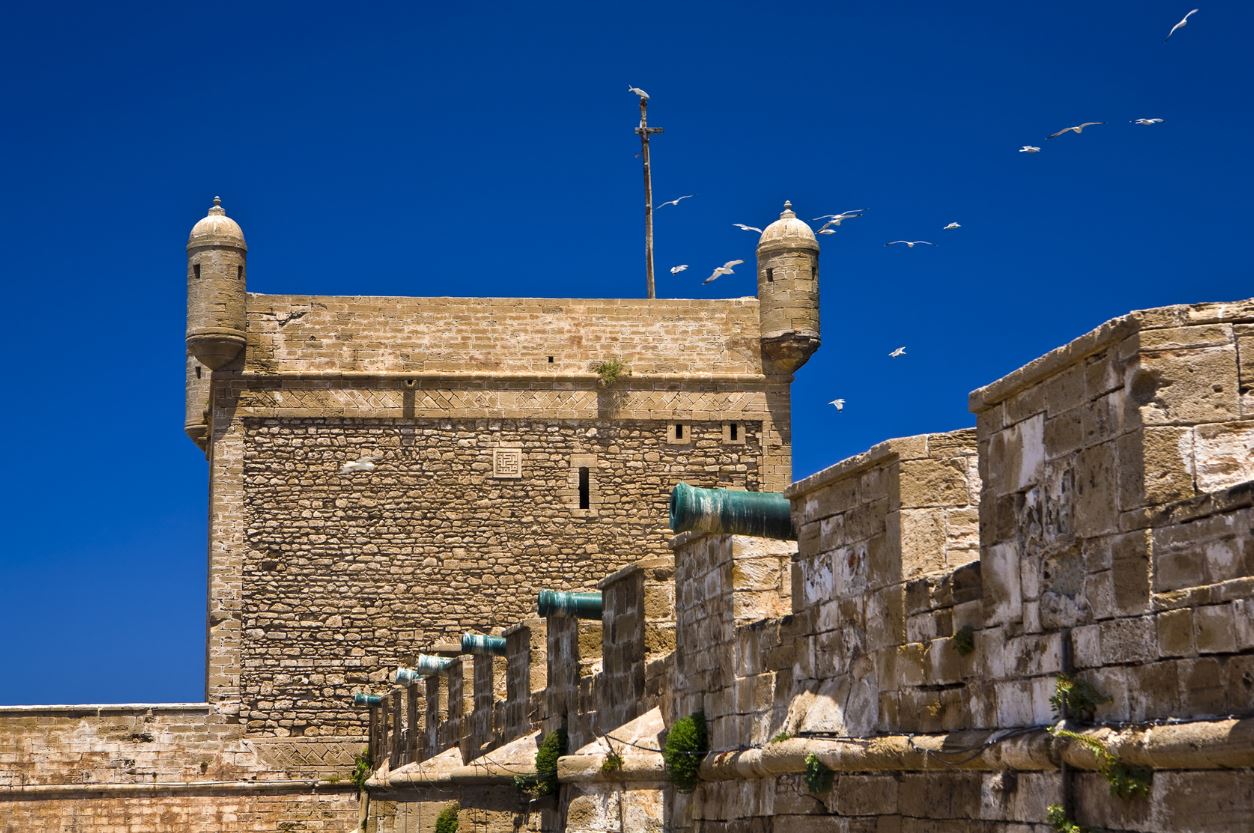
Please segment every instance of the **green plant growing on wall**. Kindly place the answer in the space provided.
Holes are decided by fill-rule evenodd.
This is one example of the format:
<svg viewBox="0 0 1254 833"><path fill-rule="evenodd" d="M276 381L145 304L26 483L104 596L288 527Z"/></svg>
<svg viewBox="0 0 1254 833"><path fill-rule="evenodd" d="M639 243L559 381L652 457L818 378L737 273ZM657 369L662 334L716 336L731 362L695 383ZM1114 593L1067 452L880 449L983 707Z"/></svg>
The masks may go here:
<svg viewBox="0 0 1254 833"><path fill-rule="evenodd" d="M600 768L601 773L608 775L619 771L623 768L624 762L622 755L615 750L611 748L605 757Z"/></svg>
<svg viewBox="0 0 1254 833"><path fill-rule="evenodd" d="M600 386L608 388L613 387L620 379L631 374L622 360L618 358L601 361L593 367L593 371L598 375Z"/></svg>
<svg viewBox="0 0 1254 833"><path fill-rule="evenodd" d="M970 624L961 627L954 636L952 643L956 652L963 656L967 656L975 650L974 629Z"/></svg>
<svg viewBox="0 0 1254 833"><path fill-rule="evenodd" d="M1052 804L1048 806L1046 820L1056 833L1089 833L1089 831L1067 818L1065 810L1062 805L1056 804Z"/></svg>
<svg viewBox="0 0 1254 833"><path fill-rule="evenodd" d="M804 780L809 791L816 794L824 794L831 789L834 778L834 771L825 765L813 752L805 757L805 767Z"/></svg>
<svg viewBox="0 0 1254 833"><path fill-rule="evenodd" d="M444 807L436 817L434 828L434 833L457 833L458 829L458 819L460 808L459 803L455 802Z"/></svg>
<svg viewBox="0 0 1254 833"><path fill-rule="evenodd" d="M708 751L708 734L704 713L699 711L693 714L675 721L668 731L662 755L668 778L679 792L690 792L694 790L699 781L699 766Z"/></svg>
<svg viewBox="0 0 1254 833"><path fill-rule="evenodd" d="M779 743L788 740L792 738L792 734L786 731L782 731L770 739L769 743Z"/></svg>
<svg viewBox="0 0 1254 833"><path fill-rule="evenodd" d="M1111 794L1122 799L1144 798L1148 796L1153 774L1152 768L1127 764L1119 759L1101 740L1059 727L1053 727L1048 731L1056 737L1076 742L1088 749L1098 760L1100 772L1110 785Z"/></svg>
<svg viewBox="0 0 1254 833"><path fill-rule="evenodd" d="M1111 701L1110 697L1086 681L1075 679L1063 673L1056 678L1055 693L1049 700L1056 717L1063 717L1082 722L1088 722L1093 719L1097 706Z"/></svg>
<svg viewBox="0 0 1254 833"><path fill-rule="evenodd" d="M372 774L373 768L369 748L366 747L354 757L354 767L351 776L351 780L359 792L364 790L366 782Z"/></svg>
<svg viewBox="0 0 1254 833"><path fill-rule="evenodd" d="M557 774L557 760L567 752L567 733L563 727L546 734L541 741L535 757L536 774L534 787L531 792L534 797L548 796L557 792L559 784Z"/></svg>

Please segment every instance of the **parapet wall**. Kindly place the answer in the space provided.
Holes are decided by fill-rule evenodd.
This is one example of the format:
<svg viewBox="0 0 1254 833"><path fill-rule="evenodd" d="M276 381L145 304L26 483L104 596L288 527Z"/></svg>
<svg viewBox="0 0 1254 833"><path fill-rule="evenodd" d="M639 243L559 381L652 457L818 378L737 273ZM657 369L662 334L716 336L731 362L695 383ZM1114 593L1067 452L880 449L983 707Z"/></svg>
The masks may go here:
<svg viewBox="0 0 1254 833"><path fill-rule="evenodd" d="M537 813L525 798L494 822L547 830L872 831L1044 833L1052 807L1083 826L1140 833L1243 830L1254 808L1254 374L1254 302L1151 310L1118 319L971 396L977 429L891 440L789 487L797 543L688 533L674 538L673 610L647 604L639 568L626 568L605 581L599 667L580 654L589 622L549 620L545 714L532 713L531 731L566 726L573 742L558 766L563 788L555 807ZM696 711L707 720L711 745L696 792L686 797L670 788L658 751L673 720ZM646 656L640 633L668 632L673 622L675 654ZM380 780L401 805L424 795L410 781ZM538 733L520 747L501 737L516 767L530 764ZM816 787L801 777L814 760L830 771L832 787ZM1089 702L1059 696L1068 680ZM640 668L646 668L645 697L637 706ZM1070 737L1049 732L1061 720Z"/></svg>

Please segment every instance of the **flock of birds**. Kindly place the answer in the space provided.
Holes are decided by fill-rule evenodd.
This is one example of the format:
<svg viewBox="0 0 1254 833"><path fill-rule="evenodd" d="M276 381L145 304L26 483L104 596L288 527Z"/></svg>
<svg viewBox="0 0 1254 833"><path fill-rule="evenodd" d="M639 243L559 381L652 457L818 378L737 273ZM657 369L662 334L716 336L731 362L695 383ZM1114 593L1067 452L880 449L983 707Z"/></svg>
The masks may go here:
<svg viewBox="0 0 1254 833"><path fill-rule="evenodd" d="M834 214L826 214L813 218L812 222L824 222L817 231L817 235L833 235L843 222L863 216L866 209L853 209ZM703 281L703 285L710 284L722 276L734 274L734 267L744 263L743 259L735 259L715 267L707 278ZM1103 121L1088 121L1067 127L1050 134L1047 139L1054 140L1070 132L1081 136L1086 128L1104 125ZM926 240L893 240L885 243L885 247L904 246L908 249L913 249L917 246L936 246L934 242ZM1165 40L1169 40L1178 31L1186 27L1191 17L1200 10L1193 9L1171 28ZM1165 119L1158 117L1143 117L1130 120L1131 124L1145 127L1163 124ZM655 210L668 206L677 206L685 200L693 198L694 194L686 194L651 206ZM628 91L643 100L649 100L649 94L641 88L628 84ZM734 227L744 231L762 234L762 228L741 223L732 223ZM1018 149L1020 153L1035 154L1041 152L1041 147L1029 144ZM689 269L689 264L679 264L669 268L671 275L677 275ZM906 347L900 346L889 353L890 358L900 358L906 354ZM828 402L840 412L844 409L846 399L838 398ZM962 228L960 222L952 221L943 227L942 231L953 231Z"/></svg>

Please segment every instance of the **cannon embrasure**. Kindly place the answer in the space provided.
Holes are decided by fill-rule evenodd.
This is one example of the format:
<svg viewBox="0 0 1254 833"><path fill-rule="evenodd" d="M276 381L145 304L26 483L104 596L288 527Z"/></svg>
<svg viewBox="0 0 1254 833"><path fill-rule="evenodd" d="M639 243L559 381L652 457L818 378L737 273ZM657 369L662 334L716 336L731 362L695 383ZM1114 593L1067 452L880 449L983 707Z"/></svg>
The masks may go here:
<svg viewBox="0 0 1254 833"><path fill-rule="evenodd" d="M481 655L506 656L506 638L499 636L493 636L484 634L464 633L461 639L461 649L463 653Z"/></svg>
<svg viewBox="0 0 1254 833"><path fill-rule="evenodd" d="M545 589L538 592L538 612L540 616L571 616L582 619L600 620L602 613L602 594L598 592L574 592L550 590Z"/></svg>
<svg viewBox="0 0 1254 833"><path fill-rule="evenodd" d="M425 677L430 676L446 669L452 662L452 658L423 654L419 654L414 667L401 667L397 669L395 676L395 683L402 685L409 685Z"/></svg>
<svg viewBox="0 0 1254 833"><path fill-rule="evenodd" d="M797 537L792 521L790 501L783 493L738 491L719 488L710 489L695 487L679 482L672 491L669 507L670 526L674 533L693 531L714 534L732 534L794 541Z"/></svg>

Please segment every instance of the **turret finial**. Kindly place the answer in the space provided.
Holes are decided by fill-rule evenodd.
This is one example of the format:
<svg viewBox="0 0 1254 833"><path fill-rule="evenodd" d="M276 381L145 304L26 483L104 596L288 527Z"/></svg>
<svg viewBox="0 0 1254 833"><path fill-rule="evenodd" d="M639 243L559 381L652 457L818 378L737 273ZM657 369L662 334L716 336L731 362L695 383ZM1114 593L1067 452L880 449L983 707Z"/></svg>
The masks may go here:
<svg viewBox="0 0 1254 833"><path fill-rule="evenodd" d="M212 215L225 215L225 211L221 206L221 200L220 196L215 196L213 200L213 206L210 208L208 213Z"/></svg>
<svg viewBox="0 0 1254 833"><path fill-rule="evenodd" d="M795 217L796 216L792 209L792 205L790 200L786 200L784 204L784 210L781 212L780 219Z"/></svg>

